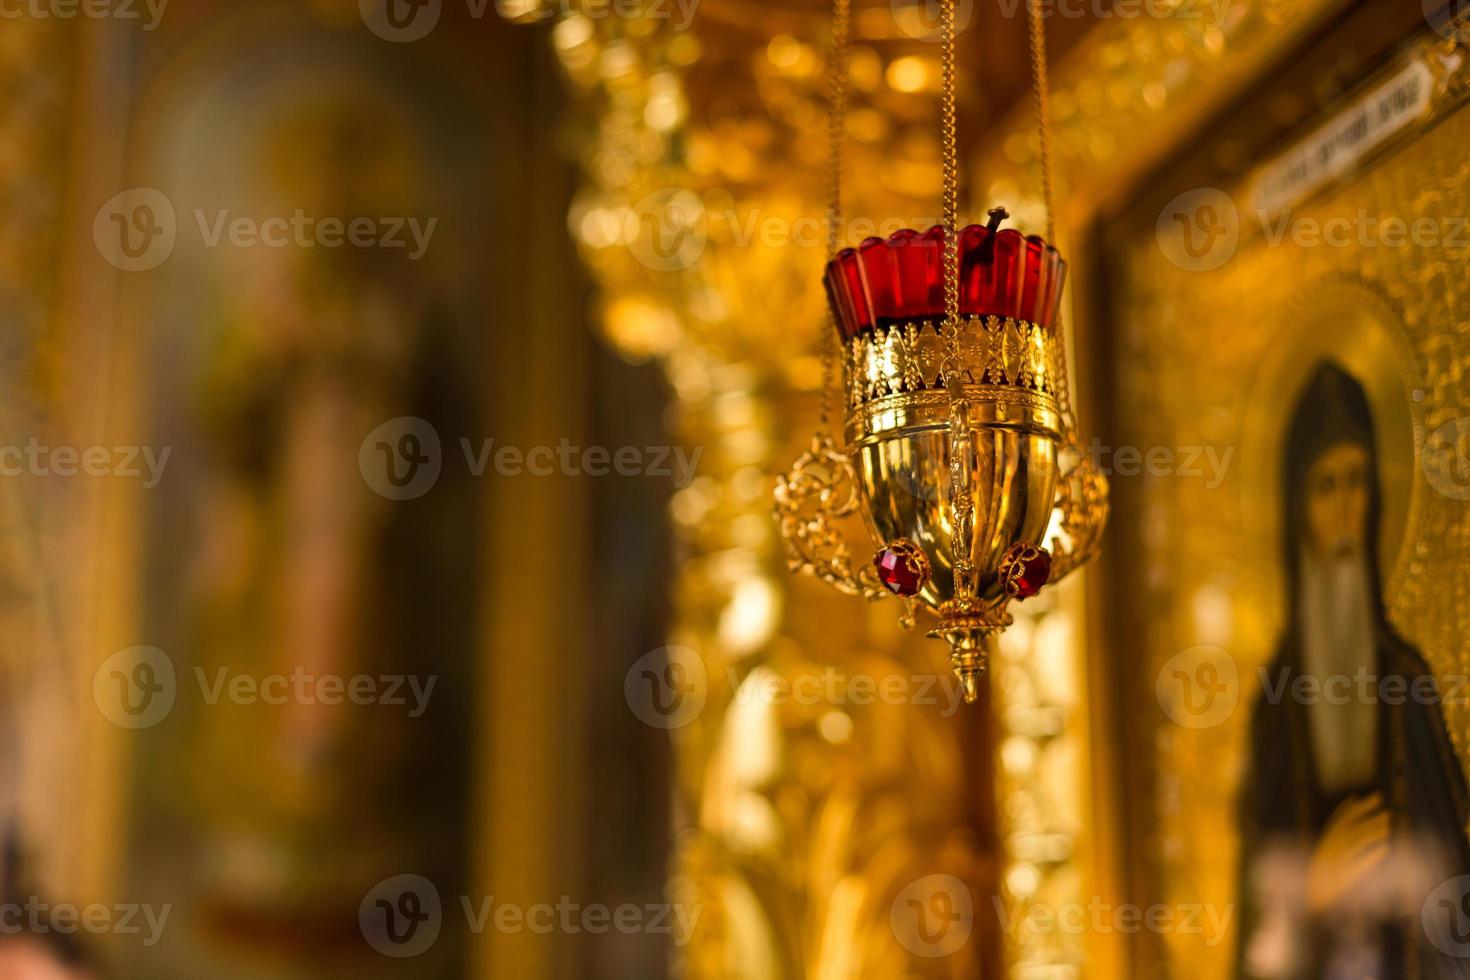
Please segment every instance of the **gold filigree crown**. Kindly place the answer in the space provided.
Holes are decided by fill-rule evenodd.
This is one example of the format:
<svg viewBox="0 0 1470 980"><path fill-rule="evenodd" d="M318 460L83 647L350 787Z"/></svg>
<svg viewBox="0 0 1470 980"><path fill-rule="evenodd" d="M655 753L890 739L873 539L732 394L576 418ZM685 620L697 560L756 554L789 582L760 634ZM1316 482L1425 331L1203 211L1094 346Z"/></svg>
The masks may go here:
<svg viewBox="0 0 1470 980"><path fill-rule="evenodd" d="M846 405L853 410L888 397L942 388L943 364L946 355L943 228L937 226L924 233L904 229L887 238L869 238L858 247L842 250L827 267L825 281L837 328L845 346ZM1057 251L1038 237L997 227L1005 212L996 209L988 226L970 225L959 234L959 310L958 352L962 379L968 384L1017 388L1052 403L1057 395L1058 353L1054 326L1067 266Z"/></svg>

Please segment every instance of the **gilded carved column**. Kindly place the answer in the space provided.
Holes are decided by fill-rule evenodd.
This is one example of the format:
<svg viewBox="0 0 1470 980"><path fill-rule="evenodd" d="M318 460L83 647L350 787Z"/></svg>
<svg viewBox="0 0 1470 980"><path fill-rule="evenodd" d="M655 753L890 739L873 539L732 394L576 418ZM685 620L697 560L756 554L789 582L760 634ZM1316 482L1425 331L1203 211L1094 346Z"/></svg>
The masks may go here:
<svg viewBox="0 0 1470 980"><path fill-rule="evenodd" d="M823 309L825 122L824 8L708 3L686 24L672 5L664 17L562 16L552 38L572 85L590 98L597 130L584 159L586 178L568 221L601 290L601 329L627 357L659 359L671 383L679 438L702 450L697 477L670 503L680 559L668 649L651 655L648 677L666 679L670 704L652 722L669 729L675 749L676 838L669 886L671 901L700 908L697 928L675 968L697 977L974 977L998 963L1000 944L989 925L995 876L988 711L965 705L937 644L901 634L896 606L857 607L786 571L771 512L772 476L800 451L815 424ZM847 241L933 221L938 208L937 100L938 50L900 33L887 4L857 16L852 54Z"/></svg>

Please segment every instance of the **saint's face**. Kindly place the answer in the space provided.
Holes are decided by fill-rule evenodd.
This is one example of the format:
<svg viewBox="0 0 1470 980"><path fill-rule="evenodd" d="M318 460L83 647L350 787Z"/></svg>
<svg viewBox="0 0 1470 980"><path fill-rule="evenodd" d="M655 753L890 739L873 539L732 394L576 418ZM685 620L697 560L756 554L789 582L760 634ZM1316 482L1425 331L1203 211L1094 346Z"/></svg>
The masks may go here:
<svg viewBox="0 0 1470 980"><path fill-rule="evenodd" d="M1368 503L1369 455L1365 447L1357 441L1343 441L1334 444L1320 454L1309 468L1306 483L1306 520L1309 545L1315 557L1324 560L1363 552L1365 521Z"/></svg>

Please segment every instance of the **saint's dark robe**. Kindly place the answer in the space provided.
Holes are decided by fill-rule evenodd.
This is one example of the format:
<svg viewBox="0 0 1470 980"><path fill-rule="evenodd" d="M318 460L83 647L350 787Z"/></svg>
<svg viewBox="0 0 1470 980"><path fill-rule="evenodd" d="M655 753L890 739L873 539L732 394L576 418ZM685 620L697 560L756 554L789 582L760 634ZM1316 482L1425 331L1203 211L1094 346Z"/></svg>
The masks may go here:
<svg viewBox="0 0 1470 980"><path fill-rule="evenodd" d="M1250 872L1256 861L1272 845L1296 845L1308 851L1322 835L1336 807L1351 796L1382 795L1394 839L1411 839L1439 858L1438 881L1470 873L1470 847L1466 843L1467 788L1436 698L1427 703L1406 694L1380 701L1376 775L1370 784L1330 796L1319 791L1306 705L1287 694L1272 702L1263 695L1256 703L1251 720L1249 766L1241 796L1242 863L1239 922L1242 952L1262 922ZM1387 924L1382 931L1383 980L1470 978L1470 958L1450 957L1430 943L1416 906L1401 921ZM1392 695L1424 689L1414 682L1431 674L1421 655L1384 625L1380 626L1376 646L1379 665L1369 668ZM1302 675L1301 643L1293 636L1284 642L1267 671L1273 683ZM1319 924L1307 941L1314 959L1299 976L1301 980L1323 978L1323 961L1332 944L1333 924Z"/></svg>
<svg viewBox="0 0 1470 980"><path fill-rule="evenodd" d="M1368 572L1376 663L1361 665L1375 680L1378 742L1374 777L1365 785L1331 795L1320 791L1307 706L1285 690L1279 698L1259 697L1252 710L1248 756L1240 793L1241 853L1238 976L1247 977L1245 952L1263 921L1251 870L1273 846L1297 847L1309 855L1338 806L1350 798L1379 794L1389 815L1391 840L1411 840L1437 855L1434 883L1470 873L1470 846L1466 839L1467 795L1465 774L1455 755L1441 709L1442 689L1435 697L1412 697L1433 674L1421 654L1394 631L1384 612L1376 552L1381 504L1372 413L1363 387L1336 363L1320 362L1298 400L1283 449L1283 554L1288 592L1286 631L1265 674L1273 686L1303 675L1300 607L1302 588L1301 558L1305 540L1308 470L1327 448L1346 441L1363 446L1370 460L1363 541ZM1381 928L1382 980L1470 980L1470 957L1449 956L1430 942L1416 905ZM1292 980L1320 980L1340 923L1314 923L1306 940L1311 959ZM1470 938L1461 944L1470 955Z"/></svg>

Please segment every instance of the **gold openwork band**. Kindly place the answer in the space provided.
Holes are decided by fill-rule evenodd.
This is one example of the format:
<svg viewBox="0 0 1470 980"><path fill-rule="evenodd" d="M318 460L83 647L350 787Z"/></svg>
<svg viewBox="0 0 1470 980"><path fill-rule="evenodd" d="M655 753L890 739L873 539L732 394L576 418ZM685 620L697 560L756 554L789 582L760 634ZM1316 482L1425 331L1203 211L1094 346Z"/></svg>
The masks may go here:
<svg viewBox="0 0 1470 980"><path fill-rule="evenodd" d="M888 396L935 390L942 376L946 345L941 322L918 322L892 326L848 341L845 366L847 405L851 412ZM1057 340L1041 327L1027 321L992 316L967 318L958 336L958 356L964 382L1016 388L1033 392L1049 403L1057 397L1056 384L1059 377Z"/></svg>

